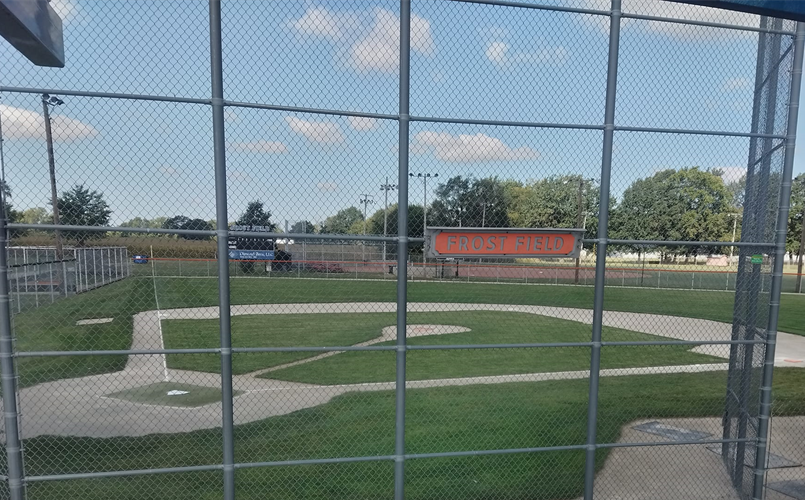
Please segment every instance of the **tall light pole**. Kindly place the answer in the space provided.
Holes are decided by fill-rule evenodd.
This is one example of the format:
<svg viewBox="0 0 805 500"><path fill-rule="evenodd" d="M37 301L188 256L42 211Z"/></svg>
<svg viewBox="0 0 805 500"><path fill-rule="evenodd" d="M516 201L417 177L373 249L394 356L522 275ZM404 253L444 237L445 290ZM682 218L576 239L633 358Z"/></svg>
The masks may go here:
<svg viewBox="0 0 805 500"><path fill-rule="evenodd" d="M424 190L423 203L423 232L427 225L427 178L438 178L439 174L437 173L410 173L408 177L417 178L421 178L423 181Z"/></svg>
<svg viewBox="0 0 805 500"><path fill-rule="evenodd" d="M388 192L397 189L397 184L388 184L388 177L385 178L385 183L380 186L382 191L384 191L384 201L385 205L384 212L384 237L388 236L387 235L388 223ZM387 248L385 240L383 243L383 254L382 258L385 267L387 252Z"/></svg>
<svg viewBox="0 0 805 500"><path fill-rule="evenodd" d="M50 106L57 106L65 103L57 97L44 93L42 96L42 100L45 128L51 188L51 197L54 225L59 225L60 221L55 172L55 163L50 114ZM60 230L55 230L55 242L56 260L60 261L63 260L63 250Z"/></svg>
<svg viewBox="0 0 805 500"><path fill-rule="evenodd" d="M366 235L367 206L374 203L373 196L368 194L361 194L360 203L364 205L363 222L363 235ZM362 259L365 263L366 260L365 251L365 240L362 243Z"/></svg>
<svg viewBox="0 0 805 500"><path fill-rule="evenodd" d="M586 223L586 213L584 210L584 189L587 182L593 180L580 177L578 179L577 201L576 228L585 229ZM575 260L575 284L578 284L580 280L580 253ZM572 181L569 179L563 182L565 184Z"/></svg>
<svg viewBox="0 0 805 500"><path fill-rule="evenodd" d="M423 181L424 190L423 201L423 237L427 226L427 178L437 178L439 173L409 173L409 177L413 178L414 177L421 178ZM423 261L423 273L424 271L424 266L426 259L424 248L422 257Z"/></svg>

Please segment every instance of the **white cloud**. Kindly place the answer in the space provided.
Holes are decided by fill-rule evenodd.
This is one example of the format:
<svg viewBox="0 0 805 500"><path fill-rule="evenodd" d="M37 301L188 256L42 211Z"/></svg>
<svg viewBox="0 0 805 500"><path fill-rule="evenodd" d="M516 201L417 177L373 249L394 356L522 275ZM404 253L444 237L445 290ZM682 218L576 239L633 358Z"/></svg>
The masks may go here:
<svg viewBox="0 0 805 500"><path fill-rule="evenodd" d="M0 104L0 119L2 119L3 134L6 139L45 139L45 121L41 114L25 109ZM80 121L56 114L55 116L51 115L51 126L54 141L73 141L97 136L98 132L95 128Z"/></svg>
<svg viewBox="0 0 805 500"><path fill-rule="evenodd" d="M377 119L368 117L360 117L348 116L347 120L352 128L358 131L366 131L374 129L378 127L379 123Z"/></svg>
<svg viewBox="0 0 805 500"><path fill-rule="evenodd" d="M49 0L50 5L62 20L63 24L66 24L78 17L79 9L73 0Z"/></svg>
<svg viewBox="0 0 805 500"><path fill-rule="evenodd" d="M480 133L473 135L455 135L443 132L423 131L415 135L412 146L412 151L419 153L431 150L437 159L448 162L480 162L535 159L539 157L539 152L529 147L512 148L499 139Z"/></svg>
<svg viewBox="0 0 805 500"><path fill-rule="evenodd" d="M534 52L510 52L510 48L507 43L500 41L493 41L488 43L485 52L486 58L495 65L502 66L512 63L546 63L561 64L567 58L567 50L563 47L547 48Z"/></svg>
<svg viewBox="0 0 805 500"><path fill-rule="evenodd" d="M236 142L232 144L234 148L242 151L246 151L258 153L287 153L288 151L286 145L279 141L275 141L257 140L259 141L247 142Z"/></svg>
<svg viewBox="0 0 805 500"><path fill-rule="evenodd" d="M729 184L738 181L746 175L747 171L746 167L738 166L727 166L723 167L714 167L721 172L721 177L725 183Z"/></svg>
<svg viewBox="0 0 805 500"><path fill-rule="evenodd" d="M374 18L371 31L364 37L356 42L350 49L349 64L355 69L362 72L373 70L387 73L396 71L399 66L399 40L400 34L399 25L400 21L398 16L393 12L377 7L374 11ZM416 15L411 15L411 32L410 36L411 50L422 55L429 56L435 52L435 48L430 21Z"/></svg>
<svg viewBox="0 0 805 500"><path fill-rule="evenodd" d="M381 8L355 13L334 12L323 7L307 8L299 19L293 20L287 23L298 35L329 40L337 44L340 52L346 54L346 65L360 72L377 71L388 74L397 71L399 64L399 18L394 12ZM429 57L436 51L430 21L417 15L411 15L411 51ZM368 23L364 21L368 17Z"/></svg>
<svg viewBox="0 0 805 500"><path fill-rule="evenodd" d="M723 90L733 90L742 89L750 86L751 81L749 78L741 77L726 79L723 85Z"/></svg>
<svg viewBox="0 0 805 500"><path fill-rule="evenodd" d="M339 187L338 183L332 182L320 182L316 184L316 188L320 191L325 192L333 192L338 191Z"/></svg>
<svg viewBox="0 0 805 500"><path fill-rule="evenodd" d="M489 43L485 52L485 55L487 59L496 64L502 65L506 63L508 59L506 54L509 48L507 44L499 41Z"/></svg>
<svg viewBox="0 0 805 500"><path fill-rule="evenodd" d="M345 136L337 124L330 122L321 122L309 121L286 115L285 120L291 130L296 133L302 135L310 141L322 144L338 144L345 141Z"/></svg>
<svg viewBox="0 0 805 500"><path fill-rule="evenodd" d="M230 109L225 109L224 112L224 120L231 123L238 122L239 120L239 116L234 110Z"/></svg>
<svg viewBox="0 0 805 500"><path fill-rule="evenodd" d="M342 30L343 20L337 15L322 7L308 8L301 18L300 18L288 24L300 34L336 40L342 38Z"/></svg>
<svg viewBox="0 0 805 500"><path fill-rule="evenodd" d="M624 12L667 18L673 18L697 21L753 27L759 27L759 16L722 9L704 7L661 0L631 0L625 7ZM622 26L638 26L647 31L662 34L673 38L689 40L707 40L755 36L751 33L739 30L698 27L676 23L660 22L649 22L641 20L623 19ZM583 8L608 11L610 7L610 0L584 0ZM585 22L592 22L605 32L609 29L609 18L605 16L584 16Z"/></svg>
<svg viewBox="0 0 805 500"><path fill-rule="evenodd" d="M181 175L181 170L167 165L163 165L159 167L159 172L168 177L177 177Z"/></svg>

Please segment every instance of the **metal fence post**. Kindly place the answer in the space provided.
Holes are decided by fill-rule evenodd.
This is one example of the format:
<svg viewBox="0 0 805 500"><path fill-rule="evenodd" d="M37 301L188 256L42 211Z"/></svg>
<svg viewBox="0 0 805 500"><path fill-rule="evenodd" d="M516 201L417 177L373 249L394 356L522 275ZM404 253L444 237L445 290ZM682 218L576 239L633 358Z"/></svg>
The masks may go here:
<svg viewBox="0 0 805 500"><path fill-rule="evenodd" d="M49 284L50 292L51 304L55 302L54 291L55 285L54 287L53 274L53 264L49 262L49 269L48 273L50 278L48 282Z"/></svg>
<svg viewBox="0 0 805 500"><path fill-rule="evenodd" d="M82 249L84 266L84 276L83 285L84 283L83 290L85 291L89 290L88 267L88 261L86 253L86 249Z"/></svg>
<svg viewBox="0 0 805 500"><path fill-rule="evenodd" d="M408 205L409 135L410 45L410 33L411 5L410 0L400 0L400 44L398 162L398 229L397 260L398 270L397 283L396 340L395 431L394 500L404 500L405 468L404 456L405 452L406 354L407 312Z"/></svg>
<svg viewBox="0 0 805 500"><path fill-rule="evenodd" d="M775 255L773 266L765 356L761 384L759 417L754 469L753 499L762 500L765 479L772 397L772 387L776 342L779 308L780 302L788 218L790 207L791 187L793 167L803 61L803 50L805 46L805 23L798 22L794 42L793 65L788 110L781 192L776 224Z"/></svg>
<svg viewBox="0 0 805 500"><path fill-rule="evenodd" d="M92 267L93 287L94 289L97 285L97 267L95 253L96 253L93 248L91 251L93 268Z"/></svg>
<svg viewBox="0 0 805 500"><path fill-rule="evenodd" d="M3 394L4 427L6 444L8 484L10 500L24 500L26 496L25 490L22 452L18 424L17 392L16 379L17 375L14 360L11 320L11 314L8 276L6 214L2 203L0 203L0 384Z"/></svg>
<svg viewBox="0 0 805 500"><path fill-rule="evenodd" d="M228 255L228 237L226 159L222 61L221 0L209 0L210 51L213 131L216 205L216 219L219 305L221 360L223 462L223 500L235 500L234 440L231 333L229 268Z"/></svg>
<svg viewBox="0 0 805 500"><path fill-rule="evenodd" d="M754 173L754 157L750 157L750 167L748 167L743 225L747 223L747 229L741 231L741 239L756 242L765 241L766 209L769 177L772 166L771 155L772 144L769 139L753 139L749 153L756 154L760 142L760 153L759 172ZM746 268L747 276L742 283L740 295L736 289L736 309L741 308L733 316L734 340L753 340L762 333L758 332L758 294L762 293L764 279L760 264L746 264L746 250L740 251L739 274ZM728 399L731 391L736 395L736 438L745 440L750 424L749 408L754 352L754 345L748 343L742 350L736 345L731 348L728 376ZM756 109L764 118L764 133L774 132L777 108L778 73L774 71L770 73L767 84L769 91L765 104L765 111L761 111L760 100L756 91L752 125L755 130L759 129L760 121L754 117ZM759 37L758 52L758 67L762 78L764 69L762 65L770 55L769 63L775 64L781 56L781 34L764 34ZM735 446L735 456L725 455L729 467L729 461L734 458L734 462L729 470L735 487L743 489L747 442L738 442ZM761 17L761 23L772 23L773 28L782 28L782 20ZM725 418L725 430L732 425ZM754 183L760 183L755 189ZM737 392L732 389L737 385Z"/></svg>
<svg viewBox="0 0 805 500"><path fill-rule="evenodd" d="M592 500L594 496L595 464L597 433L598 402L604 297L610 191L610 180L614 135L614 128L621 8L621 0L612 0L611 4L607 79L600 188L600 200L595 278L594 287L594 304L592 328L592 339L588 403L586 448L584 486L584 500Z"/></svg>

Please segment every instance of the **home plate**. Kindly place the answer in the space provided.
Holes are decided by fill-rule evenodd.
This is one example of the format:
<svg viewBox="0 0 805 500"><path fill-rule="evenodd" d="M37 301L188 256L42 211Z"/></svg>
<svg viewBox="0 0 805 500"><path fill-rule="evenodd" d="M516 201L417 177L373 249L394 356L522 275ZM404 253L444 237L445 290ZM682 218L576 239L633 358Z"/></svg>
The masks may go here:
<svg viewBox="0 0 805 500"><path fill-rule="evenodd" d="M113 321L113 318L98 318L94 319L87 319L76 321L76 325L82 326L80 325L87 325L100 324L109 323Z"/></svg>
<svg viewBox="0 0 805 500"><path fill-rule="evenodd" d="M170 396L176 396L189 394L189 391L179 390L169 390L171 391L167 391L167 395Z"/></svg>

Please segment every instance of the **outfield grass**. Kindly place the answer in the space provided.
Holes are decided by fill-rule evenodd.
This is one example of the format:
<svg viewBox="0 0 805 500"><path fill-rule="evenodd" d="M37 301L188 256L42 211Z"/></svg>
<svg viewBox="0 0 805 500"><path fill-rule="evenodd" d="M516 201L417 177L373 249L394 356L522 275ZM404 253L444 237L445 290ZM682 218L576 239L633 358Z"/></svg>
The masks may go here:
<svg viewBox="0 0 805 500"><path fill-rule="evenodd" d="M407 356L406 375L409 380L418 380L580 370L589 368L590 350L584 347L559 348L428 350L412 351ZM468 332L408 338L411 345L457 345L468 344L589 342L589 324L523 313L480 311L460 312L416 313L414 321L424 324L446 324L464 326L472 330ZM392 353L370 353L353 351L264 374L265 378L320 384L341 384L394 381L395 377L395 366ZM687 346L660 348L643 346L625 349L605 349L602 356L602 368L615 368L710 363L724 361L719 358L690 352ZM616 328L604 327L603 336L606 341L636 341L667 340L658 337ZM330 322L337 322L340 317L336 316ZM393 345L392 341L377 345Z"/></svg>
<svg viewBox="0 0 805 500"><path fill-rule="evenodd" d="M132 316L138 312L155 309L154 285L161 309L217 305L218 293L216 279L170 278L131 278L89 292L61 299L53 304L16 314L13 319L17 351L62 350L106 350L127 349L131 344ZM395 282L369 281L269 279L232 279L231 284L232 304L323 302L394 302L396 294ZM592 309L594 292L591 287L413 282L409 286L409 301L541 305ZM609 288L605 292L605 308L611 310L684 316L731 322L734 297L731 292L718 292ZM47 381L121 370L125 364L125 356L69 356L65 357L22 358L18 359L21 387ZM805 296L782 295L779 330L805 336ZM111 316L115 320L109 324L77 326L76 320Z"/></svg>
<svg viewBox="0 0 805 500"><path fill-rule="evenodd" d="M334 314L234 316L232 320L233 347L332 346L349 345L379 337L383 327L395 325L394 313L345 314ZM470 332L408 338L411 345L450 345L469 344L589 342L590 326L584 323L518 312L478 311L411 313L411 323L455 325L470 328ZM582 347L562 348L449 350L415 351L407 355L407 376L410 380L574 370L589 368L589 349ZM319 384L338 384L391 381L395 380L395 366L392 352L356 352L352 351L269 373L263 377ZM690 352L687 346L645 347L605 349L602 361L603 368L676 365L722 362L721 358ZM219 343L217 320L163 320L163 333L167 348L214 347ZM237 375L317 355L309 352L237 354L233 362L233 370ZM220 373L220 361L217 355L169 355L167 364L172 368ZM603 338L608 341L646 341L667 339L616 328L604 327ZM389 345L393 342L385 342L377 345Z"/></svg>
<svg viewBox="0 0 805 500"><path fill-rule="evenodd" d="M345 313L341 314L300 314L251 316L232 316L232 342L234 347L265 347L338 346L351 345L379 337L382 328L396 323L394 313L378 314ZM163 336L166 348L174 349L197 348L217 348L220 344L218 320L162 320ZM307 352L282 352L237 355L233 364L233 373L241 374L290 362L319 354ZM200 354L167 355L169 368L220 373L220 359L218 355Z"/></svg>
<svg viewBox="0 0 805 500"><path fill-rule="evenodd" d="M130 348L133 323L132 316L138 312L155 308L152 282L143 280L131 279L116 282L89 292L61 299L52 304L14 315L13 322L17 351L121 350ZM19 358L17 362L21 386L28 386L51 380L84 376L121 370L125 366L126 356L70 356ZM113 317L112 323L78 326L75 321L83 319Z"/></svg>
<svg viewBox="0 0 805 500"><path fill-rule="evenodd" d="M332 302L394 302L396 298L396 282L368 281L269 279L231 279L231 302L235 304ZM417 281L408 283L408 299L412 302L435 302L539 305L593 309L593 288L569 286L423 282ZM606 310L657 314L732 322L734 294L730 292L684 290L638 289L610 287L606 289L604 304ZM217 282L213 279L172 278L156 280L162 309L217 305ZM805 336L805 295L783 295L781 299L779 330Z"/></svg>
<svg viewBox="0 0 805 500"><path fill-rule="evenodd" d="M571 380L408 390L406 452L419 453L584 444L588 380ZM307 458L390 455L394 448L394 395L392 391L344 394L324 405L236 427L235 458L237 462L280 461ZM583 486L584 451L575 451L411 460L407 463L407 499L463 499L467 498L564 499L580 496ZM38 474L139 469L221 463L220 428L182 434L119 438L41 437L25 440L27 473ZM598 434L600 443L617 441L623 426L637 419L722 416L726 373L718 373L661 375L603 378L601 384ZM368 462L351 464L274 467L239 470L236 477L239 499L279 498L377 499L390 497L393 474L392 462ZM81 498L87 500L162 498L181 500L220 498L220 472L209 472L151 476L30 483L29 494L38 499ZM777 415L804 415L805 408L800 389L805 385L805 369L778 369L775 381ZM596 468L601 469L610 450L602 449L597 452Z"/></svg>

